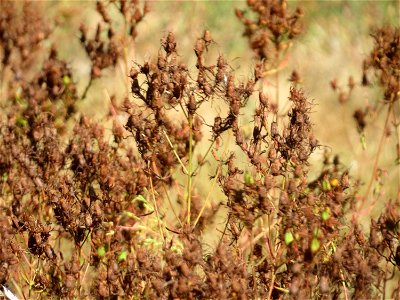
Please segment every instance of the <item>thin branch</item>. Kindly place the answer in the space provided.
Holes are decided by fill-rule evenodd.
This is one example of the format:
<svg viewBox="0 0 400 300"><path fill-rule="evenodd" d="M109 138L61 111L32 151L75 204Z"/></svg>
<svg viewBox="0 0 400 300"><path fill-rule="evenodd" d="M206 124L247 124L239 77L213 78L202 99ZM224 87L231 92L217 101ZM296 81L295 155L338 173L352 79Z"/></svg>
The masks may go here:
<svg viewBox="0 0 400 300"><path fill-rule="evenodd" d="M85 99L88 91L93 82L93 77L91 76L89 81L81 97L81 99Z"/></svg>
<svg viewBox="0 0 400 300"><path fill-rule="evenodd" d="M210 189L209 190L208 194L200 211L194 223L193 228L195 228L199 220L203 213L205 208L207 205L209 201L210 197L211 194L214 189L214 187L218 177L220 169L220 166L218 166L217 171Z"/></svg>
<svg viewBox="0 0 400 300"><path fill-rule="evenodd" d="M163 183L163 188L170 206L173 213L176 218L181 226L182 228L183 226L182 221L181 221L176 212L172 204L172 202L170 198L167 190L164 184Z"/></svg>
<svg viewBox="0 0 400 300"><path fill-rule="evenodd" d="M193 172L193 174L197 174L196 173L201 166L202 166L204 162L211 150L215 142L215 140L213 140L210 145L205 154L202 158L201 160L198 164Z"/></svg>
<svg viewBox="0 0 400 300"><path fill-rule="evenodd" d="M367 190L363 198L363 203L365 203L371 190L371 188L375 178L379 160L382 150L383 146L386 136L386 132L389 121L390 116L393 105L393 102L391 102L388 109L387 113L383 130L376 155L375 154L375 159L372 171L370 180L368 185Z"/></svg>
<svg viewBox="0 0 400 300"><path fill-rule="evenodd" d="M189 115L188 119L189 125L189 159L188 166L189 170L187 174L187 178L188 182L187 187L187 224L190 225L191 211L191 205L192 185L192 169L193 149L193 132L192 128L193 122L193 116Z"/></svg>
<svg viewBox="0 0 400 300"><path fill-rule="evenodd" d="M268 293L268 297L267 298L268 300L271 299L273 288L274 290L274 285L276 276L275 272L273 270L271 271L272 275L271 281Z"/></svg>
<svg viewBox="0 0 400 300"><path fill-rule="evenodd" d="M152 198L155 211L156 211L157 219L158 224L161 236L165 244L165 237L163 232L162 229L161 225L159 212L157 203L156 202L154 189L152 179L150 175L149 178L151 190Z"/></svg>
<svg viewBox="0 0 400 300"><path fill-rule="evenodd" d="M346 300L350 299L348 297L348 293L346 285L345 280L342 269L340 272L341 280L342 278L342 283L344 291L344 295L345 299Z"/></svg>
<svg viewBox="0 0 400 300"><path fill-rule="evenodd" d="M189 174L189 173L185 166L181 160L174 147L172 143L164 129L162 130L174 154L181 166L185 173L185 174Z"/></svg>

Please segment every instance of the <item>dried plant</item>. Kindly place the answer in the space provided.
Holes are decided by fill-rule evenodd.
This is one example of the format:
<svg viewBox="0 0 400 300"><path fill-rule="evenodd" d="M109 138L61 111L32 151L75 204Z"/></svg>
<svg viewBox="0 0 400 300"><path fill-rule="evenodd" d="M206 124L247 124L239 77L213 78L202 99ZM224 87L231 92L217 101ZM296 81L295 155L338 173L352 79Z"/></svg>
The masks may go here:
<svg viewBox="0 0 400 300"><path fill-rule="evenodd" d="M371 219L369 232L363 228L359 219L360 185L337 157L327 157L320 167L310 164L310 155L321 146L314 134L310 115L314 104L299 86L299 74L293 70L289 97L290 109L278 119L278 106L259 85L271 69L274 56L280 61L282 52L302 30L299 20L303 13L300 8L289 14L286 1L248 1L248 6L258 17L254 22L241 11L235 12L245 26L245 33L258 58L251 78L239 79L222 53L212 65L208 53L216 44L208 30L194 42L195 72L182 61L176 37L171 31L162 40L156 59L133 63L129 72L130 92L123 100L111 95L107 122L112 124L112 130L79 112L76 103L85 98L92 81L102 76L101 70L115 67L119 59L126 60L120 38L133 41L137 34L137 25L149 11L148 5L132 1L97 2L96 9L102 18L93 39L84 25L80 26L80 42L92 62L89 83L82 96L78 95L73 73L67 63L59 58L56 46L46 48L39 41L51 40L51 29L38 12L32 13L30 3L4 2L0 3L0 38L4 95L1 99L4 109L0 121L0 167L1 181L0 204L0 282L7 297L14 292L19 298L178 299L311 299L356 298L399 297L398 270L400 266L400 200L387 199L385 209L377 219ZM373 34L375 46L365 63L362 84L371 84L368 71L373 68L383 91L384 105L388 106L385 130L392 124L398 129L394 105L399 99L399 30L386 26ZM211 170L209 194L204 195L196 189L196 179L208 162ZM217 113L212 124L207 124L200 108L217 102L228 109ZM343 105L357 84L350 77L347 90L340 88L337 81L330 82ZM125 25L120 33L109 13L108 5L116 5ZM359 109L354 115L361 133L368 124L365 111ZM218 203L212 202L209 197L216 185L225 197ZM250 101L256 102L251 122L247 121L244 113ZM218 236L218 243L206 248L206 235L210 233ZM225 213L225 222L220 231L213 222L214 217ZM226 137L230 134L235 138L231 151L218 151L222 146L229 147ZM107 26L107 38L102 37L103 26ZM377 172L379 151L373 172ZM250 134L242 126L247 122ZM365 197L370 193L370 182Z"/></svg>

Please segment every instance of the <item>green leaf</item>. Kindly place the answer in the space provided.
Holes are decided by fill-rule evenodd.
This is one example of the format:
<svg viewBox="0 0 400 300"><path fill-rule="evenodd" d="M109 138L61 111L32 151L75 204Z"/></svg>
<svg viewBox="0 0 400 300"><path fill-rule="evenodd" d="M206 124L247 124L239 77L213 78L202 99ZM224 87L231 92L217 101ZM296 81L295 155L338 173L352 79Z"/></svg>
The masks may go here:
<svg viewBox="0 0 400 300"><path fill-rule="evenodd" d="M285 233L285 237L284 237L286 245L288 245L294 241L294 237L292 233L288 231L288 232Z"/></svg>
<svg viewBox="0 0 400 300"><path fill-rule="evenodd" d="M118 256L118 260L119 262L123 261L127 259L128 252L126 251L121 251Z"/></svg>
<svg viewBox="0 0 400 300"><path fill-rule="evenodd" d="M146 198L144 196L140 195L136 196L133 200L133 201L137 201L146 203L148 202Z"/></svg>
<svg viewBox="0 0 400 300"><path fill-rule="evenodd" d="M99 257L104 257L106 253L106 250L104 246L100 246L97 250L97 253Z"/></svg>
<svg viewBox="0 0 400 300"><path fill-rule="evenodd" d="M140 195L136 196L133 200L133 202L139 202L142 206L143 204L143 207L150 211L154 210L153 207L144 196Z"/></svg>
<svg viewBox="0 0 400 300"><path fill-rule="evenodd" d="M311 242L310 249L312 253L316 253L320 248L320 243L318 239L317 238L313 238Z"/></svg>
<svg viewBox="0 0 400 300"><path fill-rule="evenodd" d="M124 211L123 214L125 216L132 219L139 220L141 219L135 215L135 214L129 211Z"/></svg>

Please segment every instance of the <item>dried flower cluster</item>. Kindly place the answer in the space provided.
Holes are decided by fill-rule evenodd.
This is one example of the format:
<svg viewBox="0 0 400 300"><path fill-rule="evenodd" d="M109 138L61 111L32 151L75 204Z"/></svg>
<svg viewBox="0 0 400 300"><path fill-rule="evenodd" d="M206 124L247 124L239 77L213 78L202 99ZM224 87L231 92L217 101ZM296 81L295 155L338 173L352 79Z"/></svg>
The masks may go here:
<svg viewBox="0 0 400 300"><path fill-rule="evenodd" d="M375 69L379 79L379 83L385 88L384 93L384 99L388 102L394 102L398 100L400 96L399 94L400 90L400 76L399 72L400 64L400 31L398 28L388 27L384 27L371 34L375 42L375 46L371 53L369 58L364 63L364 72L371 67ZM368 80L364 77L364 80L368 82Z"/></svg>
<svg viewBox="0 0 400 300"><path fill-rule="evenodd" d="M195 42L196 71L192 71L181 59L174 33L166 33L156 59L134 64L128 75L131 81L130 92L119 104L115 96L111 96L109 120L113 126L111 130L78 112L76 102L84 98L77 95L74 75L66 62L59 59L55 46L45 49L33 35L22 35L26 28L41 28L41 40L51 39L39 12L29 13L30 3L0 2L0 41L3 72L11 72L14 76L4 77L5 109L0 119L0 283L22 298L97 299L123 298L146 299L290 299L372 298L388 296L387 282L392 282L391 297L397 297L400 292L398 279L392 280L400 266L400 218L398 201L389 201L378 219L372 219L369 234L362 228L355 214L349 218L359 205L358 188L337 156L326 158L321 168L310 164L309 158L319 144L314 136L310 115L313 104L298 86L300 76L294 71L290 80L294 83L289 96L291 108L278 122L276 106L258 84L263 77L263 66L257 63L251 79L238 80L222 53L212 65L207 63L208 50L216 45L208 29ZM125 50L115 37L123 34L136 38L137 25L148 11L147 4L142 11L137 1L112 1L108 4L98 1L96 8L103 18L94 38L89 38L86 28L81 25L81 43L93 63L90 80L102 76L101 69L114 66ZM238 11L259 58L266 59L279 48L285 35L290 39L300 32L298 20L302 14L300 9L289 15L284 1L248 1L249 7L261 17L255 24ZM375 36L376 45L366 66L377 68L387 102L397 101L398 31L386 27ZM218 204L195 188L195 179L207 161L211 167L210 191L217 185L225 195ZM212 124L207 124L199 108L218 101L228 109L217 114ZM110 4L116 5L128 29L118 34L108 8ZM222 154L217 154L228 133L234 137L235 148ZM219 231L213 223L214 216L226 212L225 223ZM220 238L217 244L207 248L205 237L210 232ZM250 100L255 102L251 122L247 122L244 113ZM36 67L24 65L26 49L30 50L27 55L37 58ZM199 154L200 143L209 144L208 152ZM108 26L107 40L102 40L102 25ZM210 141L202 138L208 127ZM20 18L19 6L28 17ZM276 50L266 47L272 40ZM349 89L354 88L354 82L349 80ZM338 89L336 81L331 86Z"/></svg>
<svg viewBox="0 0 400 300"><path fill-rule="evenodd" d="M102 16L102 21L97 24L96 32L93 38L89 38L88 30L85 24L82 24L79 29L81 34L80 41L92 63L91 70L90 80L83 94L82 98L84 98L94 79L101 77L102 70L111 66L115 66L119 58L124 56L124 46L135 40L137 33L137 26L142 20L145 15L149 12L149 8L147 2L145 2L141 11L139 0L133 1L118 1L111 3L105 4L106 2L96 1L96 10ZM111 5L116 5L124 21L124 30L128 32L128 37L125 32L117 35L118 29L108 12L108 7ZM105 40L102 36L105 30L107 34Z"/></svg>
<svg viewBox="0 0 400 300"><path fill-rule="evenodd" d="M257 16L255 20L246 16L246 11L236 9L236 14L237 16L245 26L244 36L248 37L251 49L254 51L261 60L269 60L275 57L276 52L284 50L287 46L287 42L299 35L303 30L300 20L303 15L302 9L299 7L292 13L290 13L287 7L287 1L283 0L261 0L263 1L248 0L247 2L248 6Z"/></svg>
<svg viewBox="0 0 400 300"><path fill-rule="evenodd" d="M37 13L34 3L25 4L22 9L11 2L5 1L1 4L2 9L0 13L0 39L2 47L2 73L6 67L10 66L18 77L22 76L23 71L27 71L31 68L33 68L36 61L34 60L36 52L40 47L42 41L49 37L51 33L51 26L43 20L40 13Z"/></svg>

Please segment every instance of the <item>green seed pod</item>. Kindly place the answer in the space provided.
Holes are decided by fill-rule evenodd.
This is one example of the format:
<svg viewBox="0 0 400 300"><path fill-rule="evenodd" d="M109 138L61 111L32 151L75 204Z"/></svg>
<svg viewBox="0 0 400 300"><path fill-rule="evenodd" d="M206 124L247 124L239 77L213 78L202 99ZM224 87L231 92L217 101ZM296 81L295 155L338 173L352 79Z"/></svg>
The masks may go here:
<svg viewBox="0 0 400 300"><path fill-rule="evenodd" d="M324 179L322 182L322 190L325 192L327 192L331 190L331 185L329 181Z"/></svg>
<svg viewBox="0 0 400 300"><path fill-rule="evenodd" d="M288 232L285 233L285 237L284 237L286 245L287 245L291 244L294 240L293 234L292 233L288 231Z"/></svg>
<svg viewBox="0 0 400 300"><path fill-rule="evenodd" d="M321 213L321 217L323 221L327 221L330 218L331 212L329 207L328 207Z"/></svg>
<svg viewBox="0 0 400 300"><path fill-rule="evenodd" d="M97 250L97 253L99 257L104 257L106 253L105 247L104 246L100 246Z"/></svg>
<svg viewBox="0 0 400 300"><path fill-rule="evenodd" d="M120 261L118 262L123 261L127 259L128 252L126 251L121 251L118 256L118 261Z"/></svg>
<svg viewBox="0 0 400 300"><path fill-rule="evenodd" d="M244 174L244 181L247 186L250 186L254 184L254 182L255 182L253 177L250 172L246 171Z"/></svg>
<svg viewBox="0 0 400 300"><path fill-rule="evenodd" d="M318 239L317 238L313 238L311 242L310 249L312 253L316 253L319 249L320 247L320 243Z"/></svg>

